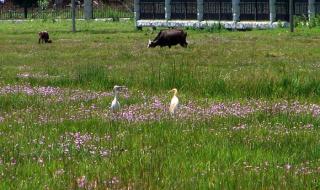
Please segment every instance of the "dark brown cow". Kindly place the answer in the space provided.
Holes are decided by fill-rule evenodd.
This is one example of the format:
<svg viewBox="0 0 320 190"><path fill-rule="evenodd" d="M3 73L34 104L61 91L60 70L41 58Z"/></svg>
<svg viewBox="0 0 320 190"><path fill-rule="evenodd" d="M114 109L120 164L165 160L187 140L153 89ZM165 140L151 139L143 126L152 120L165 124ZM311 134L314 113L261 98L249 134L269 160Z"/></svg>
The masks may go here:
<svg viewBox="0 0 320 190"><path fill-rule="evenodd" d="M164 46L168 46L170 49L171 47L171 46L179 44L183 47L187 47L188 44L186 40L187 34L187 33L180 29L170 29L166 30L161 30L153 41L149 40L148 47L149 48L153 48L157 46L163 47Z"/></svg>
<svg viewBox="0 0 320 190"><path fill-rule="evenodd" d="M47 43L51 43L53 42L49 39L49 35L47 31L43 31L39 32L39 39L38 43L40 44L40 42L43 43L43 42Z"/></svg>

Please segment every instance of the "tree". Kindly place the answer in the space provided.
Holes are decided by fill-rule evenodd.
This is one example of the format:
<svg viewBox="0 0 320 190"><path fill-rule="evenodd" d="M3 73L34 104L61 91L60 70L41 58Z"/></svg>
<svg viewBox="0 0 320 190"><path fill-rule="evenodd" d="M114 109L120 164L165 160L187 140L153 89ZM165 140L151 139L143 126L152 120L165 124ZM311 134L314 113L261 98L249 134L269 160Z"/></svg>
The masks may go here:
<svg viewBox="0 0 320 190"><path fill-rule="evenodd" d="M24 8L24 17L27 18L28 8L33 6L37 6L38 0L13 0L14 3L19 5L20 6Z"/></svg>
<svg viewBox="0 0 320 190"><path fill-rule="evenodd" d="M49 5L49 1L47 0L38 0L38 6L43 10L47 9Z"/></svg>

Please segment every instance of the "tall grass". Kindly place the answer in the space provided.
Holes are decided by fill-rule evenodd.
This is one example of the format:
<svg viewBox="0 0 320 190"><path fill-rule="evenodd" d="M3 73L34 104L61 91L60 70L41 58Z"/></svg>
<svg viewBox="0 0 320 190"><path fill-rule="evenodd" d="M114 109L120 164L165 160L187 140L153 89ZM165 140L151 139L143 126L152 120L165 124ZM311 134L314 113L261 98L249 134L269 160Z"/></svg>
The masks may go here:
<svg viewBox="0 0 320 190"><path fill-rule="evenodd" d="M256 31L245 33L238 32L232 33L225 31L218 33L209 33L190 30L189 35L190 46L186 49L175 47L171 49L164 48L146 49L147 38L153 38L154 34L146 30L142 32L135 31L133 27L127 24L78 22L79 33L73 34L68 33L70 23L35 23L23 24L19 26L7 24L8 28L1 33L6 35L1 37L5 44L10 42L16 35L8 35L11 32L23 34L12 48L5 48L3 54L6 60L4 66L12 67L12 65L37 65L34 72L42 72L46 73L48 69L55 70L63 77L53 80L37 79L37 83L64 86L76 85L88 88L95 87L102 89L110 88L115 83L122 83L136 89L143 88L148 88L153 91L168 89L174 86L181 88L186 92L205 97L253 98L270 97L274 98L297 97L319 97L319 86L318 67L315 61L318 57L316 34L318 29L300 29L297 34L287 34L286 30ZM48 29L55 43L48 46L39 46L35 43L37 30ZM24 59L14 59L14 57L26 55ZM19 71L12 71L11 77ZM123 28L125 30L118 29L118 26ZM34 54L38 56L27 56Z"/></svg>
<svg viewBox="0 0 320 190"><path fill-rule="evenodd" d="M17 162L2 168L6 172L2 178L1 188L14 189L43 188L47 186L54 188L77 188L77 178L86 176L87 185L95 182L99 188L111 188L166 189L170 188L185 189L205 189L214 188L219 189L232 188L259 189L280 187L285 188L316 188L318 183L317 165L319 164L317 146L318 133L301 129L287 129L287 134L283 133L281 128L273 128L269 126L262 126L254 120L249 121L248 125L258 125L242 131L232 130L228 125L234 122L229 119L219 119L210 123L190 125L169 122L134 125L129 127L125 124L105 123L95 120L89 120L85 122L65 123L58 125L35 126L23 128L14 125L10 128L2 127L5 131L1 145L9 148L3 150L3 162L14 162L10 159L15 158ZM87 134L95 138L86 142L80 149L76 148L70 133L77 133L83 135ZM101 147L110 150L108 157L100 157L98 151ZM97 153L90 153L90 147L97 147ZM60 143L70 151L64 153ZM303 168L312 173L304 174ZM110 136L110 140L106 140L103 136ZM285 123L291 121L279 119ZM11 150L10 146L16 147ZM28 180L27 184L22 182ZM35 130L35 134L30 132ZM63 173L58 172L63 169Z"/></svg>

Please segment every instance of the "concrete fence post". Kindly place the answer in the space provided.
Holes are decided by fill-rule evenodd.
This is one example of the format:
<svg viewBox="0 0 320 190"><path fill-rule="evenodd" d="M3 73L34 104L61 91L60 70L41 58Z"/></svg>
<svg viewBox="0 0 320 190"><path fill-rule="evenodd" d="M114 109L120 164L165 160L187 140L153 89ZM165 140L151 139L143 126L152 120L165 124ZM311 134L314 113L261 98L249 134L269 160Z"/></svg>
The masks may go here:
<svg viewBox="0 0 320 190"><path fill-rule="evenodd" d="M236 22L240 21L240 0L232 0L232 7L233 21Z"/></svg>
<svg viewBox="0 0 320 190"><path fill-rule="evenodd" d="M171 18L171 0L165 0L165 18L166 20L170 20Z"/></svg>
<svg viewBox="0 0 320 190"><path fill-rule="evenodd" d="M134 0L134 14L135 24L136 28L140 29L139 28L137 22L139 19L140 21L140 0Z"/></svg>
<svg viewBox="0 0 320 190"><path fill-rule="evenodd" d="M271 23L276 21L276 0L269 0L269 10L270 16L269 14L270 18L270 21Z"/></svg>
<svg viewBox="0 0 320 190"><path fill-rule="evenodd" d="M76 32L76 5L75 7L76 3L75 5L75 0L71 0L71 2L72 8L71 6L72 12L71 10L72 14L72 32Z"/></svg>
<svg viewBox="0 0 320 190"><path fill-rule="evenodd" d="M204 4L203 0L197 0L197 19L199 22L203 21L204 8Z"/></svg>
<svg viewBox="0 0 320 190"><path fill-rule="evenodd" d="M84 0L84 7L85 19L92 19L93 17L92 1L93 0Z"/></svg>
<svg viewBox="0 0 320 190"><path fill-rule="evenodd" d="M315 0L308 0L308 11L309 21L313 18L315 17Z"/></svg>

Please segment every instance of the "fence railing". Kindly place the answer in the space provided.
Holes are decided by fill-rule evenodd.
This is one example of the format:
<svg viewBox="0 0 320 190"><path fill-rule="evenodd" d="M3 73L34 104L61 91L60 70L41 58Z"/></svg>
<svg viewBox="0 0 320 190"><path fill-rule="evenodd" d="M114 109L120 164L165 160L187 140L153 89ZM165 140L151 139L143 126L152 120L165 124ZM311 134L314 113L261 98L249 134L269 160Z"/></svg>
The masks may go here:
<svg viewBox="0 0 320 190"><path fill-rule="evenodd" d="M320 2L316 2L315 5L315 11L316 13L320 13Z"/></svg>
<svg viewBox="0 0 320 190"><path fill-rule="evenodd" d="M203 20L233 20L232 9L232 0L203 0ZM240 1L240 20L269 20L270 14L269 16L270 9L268 0L263 0L259 1L253 0L247 0L245 1ZM171 5L171 19L193 20L197 19L197 0L172 0ZM36 7L28 8L27 13L27 19L47 19L54 18L69 19L72 17L71 12L71 6L65 6L60 8L50 7L43 9ZM165 0L142 0L140 3L140 19L165 19ZM133 18L134 15L132 10L126 10L119 6L120 7L105 5L93 6L93 18L123 18L121 17ZM24 9L17 6L8 8L0 4L0 20L15 19L24 19L25 17ZM287 0L277 0L275 4L276 14L275 20L289 20L289 4ZM308 1L304 0L295 0L294 7L294 14L297 15L308 17ZM84 17L84 10L83 5L78 5L76 8L76 18L80 19ZM316 0L314 5L316 14L320 14L320 0Z"/></svg>
<svg viewBox="0 0 320 190"><path fill-rule="evenodd" d="M71 6L66 6L61 8L55 8L53 7L45 9L42 9L38 7L32 7L27 9L27 19L69 19L72 17L71 12ZM133 18L133 12L128 10L118 9L115 7L111 7L107 5L96 7L93 8L93 18ZM5 8L0 6L0 20L17 19L25 19L24 9L18 6L9 8ZM84 10L83 6L76 6L76 19L84 19Z"/></svg>
<svg viewBox="0 0 320 190"><path fill-rule="evenodd" d="M232 20L232 3L230 2L221 2L223 1L215 2L206 2L205 0L204 5L204 13L203 18L206 20Z"/></svg>
<svg viewBox="0 0 320 190"><path fill-rule="evenodd" d="M269 2L241 2L240 5L240 20L268 20L269 18Z"/></svg>
<svg viewBox="0 0 320 190"><path fill-rule="evenodd" d="M294 14L299 15L306 15L307 17L308 13L308 2L295 2L294 7Z"/></svg>
<svg viewBox="0 0 320 190"><path fill-rule="evenodd" d="M240 0L239 4L233 4L231 0L203 0L203 5L196 0L171 0L167 6L168 14L165 13L165 0L141 0L139 5L140 9L140 15L139 19L165 19L166 14L168 19L177 20L175 19L184 20L195 20L199 19L208 20L252 21L273 21L289 21L289 0L276 0L272 6L269 0ZM301 16L308 18L309 14L309 1L307 0L293 0L294 3L293 10L294 15ZM310 14L320 14L320 0L315 0L314 8L310 8L314 12L310 12Z"/></svg>
<svg viewBox="0 0 320 190"><path fill-rule="evenodd" d="M171 19L197 19L197 3L193 1L186 1L184 2L172 2L171 5Z"/></svg>
<svg viewBox="0 0 320 190"><path fill-rule="evenodd" d="M289 3L287 2L277 2L276 5L276 20L289 20Z"/></svg>
<svg viewBox="0 0 320 190"><path fill-rule="evenodd" d="M140 7L140 17L143 19L165 19L165 13L164 2L141 2Z"/></svg>

